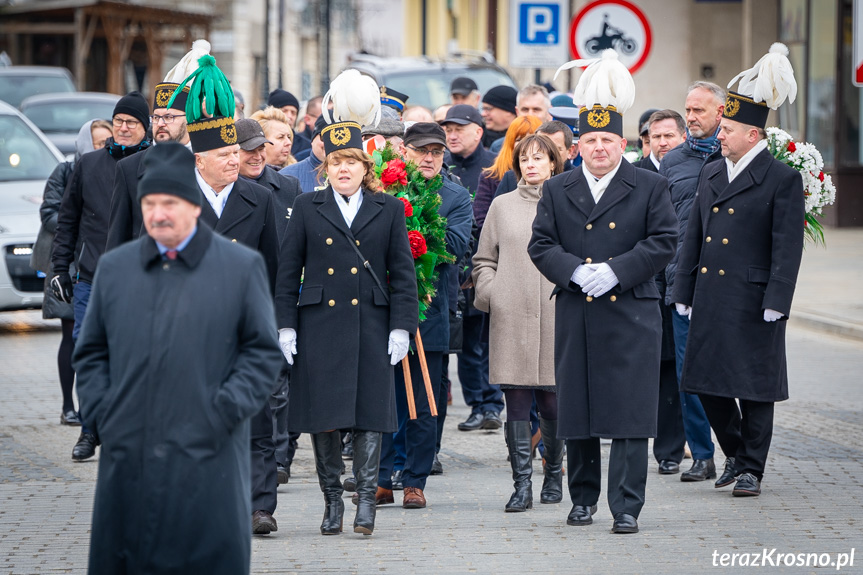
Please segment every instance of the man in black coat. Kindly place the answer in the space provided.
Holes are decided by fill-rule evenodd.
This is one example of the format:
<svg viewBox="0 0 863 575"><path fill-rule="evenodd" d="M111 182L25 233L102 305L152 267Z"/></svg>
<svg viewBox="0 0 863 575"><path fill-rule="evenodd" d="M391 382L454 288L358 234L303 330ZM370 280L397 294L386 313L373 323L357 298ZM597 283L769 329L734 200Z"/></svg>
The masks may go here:
<svg viewBox="0 0 863 575"><path fill-rule="evenodd" d="M150 143L144 139L149 125L149 107L143 96L137 92L130 92L116 103L112 119L113 135L106 147L83 155L76 164L61 203L53 247L51 284L56 298L73 304L75 323L72 336L77 339L83 321L98 260L105 250L116 164L120 160L147 148ZM84 426L72 453L72 459L81 460L94 456L98 438ZM73 261L77 267L76 277L72 278L68 272Z"/></svg>
<svg viewBox="0 0 863 575"><path fill-rule="evenodd" d="M237 138L239 147L239 168L240 178L257 183L270 190L274 206L279 243L283 240L292 211L293 202L301 192L299 182L295 177L282 175L266 164L266 145L271 143L266 137L259 123L251 118L236 121ZM296 436L292 437L288 429L288 386L290 367L285 360L280 372L277 387L270 399L270 407L273 419L273 435L278 483L283 484L288 482L290 475L290 467L296 447Z"/></svg>
<svg viewBox="0 0 863 575"><path fill-rule="evenodd" d="M143 160L148 150L117 162L111 203L107 238L105 250L107 251L129 240L138 238L144 231L140 204L137 199L137 185L143 175ZM185 109L189 88L185 86L171 108L166 107L178 85L174 83L163 82L156 85L155 92L153 113L150 117L153 125L153 136L154 144L169 142L176 142L189 147L189 139L186 123Z"/></svg>
<svg viewBox="0 0 863 575"><path fill-rule="evenodd" d="M637 533L637 518L643 505L647 473L648 439L656 435L661 341L660 297L653 278L672 257L677 231L665 179L623 161L622 116L613 108L598 105L580 110L582 167L553 178L545 183L528 250L537 268L556 286L555 369L559 403L558 436L566 440L570 494L573 506L566 523L570 525L590 525L600 492L601 476L600 437L612 438L608 477L608 498L615 533Z"/></svg>
<svg viewBox="0 0 863 575"><path fill-rule="evenodd" d="M685 116L688 131L684 143L669 151L660 163L660 174L668 179L672 202L675 208L679 224L677 249L665 272L667 286L664 304L672 308L671 296L678 266L678 261L686 236L688 222L703 168L722 159L717 135L726 92L718 85L707 82L696 82L689 89L685 102ZM712 440L709 422L697 395L685 393L681 387L680 402L686 438L693 457L692 467L681 474L681 482L696 482L716 478L714 458L715 447ZM671 308L677 377L680 384L689 327L689 321Z"/></svg>
<svg viewBox="0 0 863 575"><path fill-rule="evenodd" d="M801 174L775 158L768 149L764 128L768 113L767 104L754 102L751 97L727 93L719 137L724 161L706 166L701 175L672 295L678 312L691 320L682 377L683 390L698 394L720 446L729 459L716 487L723 487L735 483L733 496L759 496L773 429L774 402L788 399L785 332L803 249L804 194Z"/></svg>
<svg viewBox="0 0 863 575"><path fill-rule="evenodd" d="M195 157L195 179L204 199L200 219L220 235L258 251L265 260L272 296L278 266L279 248L271 190L239 177L239 148L233 117L218 117L203 119L187 124ZM273 427L271 411L268 404L251 420L252 462L252 485L253 533L266 534L277 529L277 524L272 515L277 506L277 467L273 442ZM275 376L271 384L271 392L276 386Z"/></svg>
<svg viewBox="0 0 863 575"><path fill-rule="evenodd" d="M664 269L654 277L660 293L660 308L662 316L662 348L660 370L660 392L657 434L653 444L653 453L658 465L659 474L677 474L680 470L679 466L684 456L684 448L686 441L676 368L674 339L671 308L664 304L667 281ZM685 123L681 115L672 109L654 111L647 120L645 127L650 148L649 154L632 165L655 173L659 172L660 163L667 153L685 140Z"/></svg>
<svg viewBox="0 0 863 575"><path fill-rule="evenodd" d="M88 573L206 573L231 575L249 573L251 552L250 517L249 418L266 403L282 357L276 341L274 314L264 262L258 253L220 237L198 219L202 197L196 185L192 153L178 144L164 143L148 155L143 179L138 186L147 233L105 255L96 273L89 309L75 351L82 419L103 440L94 504Z"/></svg>

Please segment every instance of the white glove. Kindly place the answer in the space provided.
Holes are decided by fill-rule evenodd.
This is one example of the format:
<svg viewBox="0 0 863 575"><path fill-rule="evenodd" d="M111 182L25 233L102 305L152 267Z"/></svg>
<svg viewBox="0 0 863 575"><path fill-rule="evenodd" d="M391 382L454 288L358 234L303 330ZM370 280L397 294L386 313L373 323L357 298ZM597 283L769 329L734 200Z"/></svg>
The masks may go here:
<svg viewBox="0 0 863 575"><path fill-rule="evenodd" d="M691 321L691 316L692 310L691 306L686 305L681 303L674 303L675 307L678 314L681 316L687 317Z"/></svg>
<svg viewBox="0 0 863 575"><path fill-rule="evenodd" d="M397 365L407 354L409 347L409 335L407 331L402 329L395 329L390 332L388 344L388 353L391 357L390 361L392 365Z"/></svg>
<svg viewBox="0 0 863 575"><path fill-rule="evenodd" d="M784 316L784 314L780 312L770 309L765 309L764 311L763 318L765 322L774 322L778 320Z"/></svg>
<svg viewBox="0 0 863 575"><path fill-rule="evenodd" d="M602 263L597 265L591 264L594 269L593 273L586 279L582 287L582 291L593 297L599 297L606 293L619 283L619 281L611 267L606 263Z"/></svg>
<svg viewBox="0 0 863 575"><path fill-rule="evenodd" d="M588 264L581 264L576 268L571 277L571 281L581 287L585 281L590 275L593 271L593 268Z"/></svg>
<svg viewBox="0 0 863 575"><path fill-rule="evenodd" d="M289 365L293 365L293 357L297 352L296 344L297 338L296 330L292 328L283 328L279 330L279 343L282 351Z"/></svg>

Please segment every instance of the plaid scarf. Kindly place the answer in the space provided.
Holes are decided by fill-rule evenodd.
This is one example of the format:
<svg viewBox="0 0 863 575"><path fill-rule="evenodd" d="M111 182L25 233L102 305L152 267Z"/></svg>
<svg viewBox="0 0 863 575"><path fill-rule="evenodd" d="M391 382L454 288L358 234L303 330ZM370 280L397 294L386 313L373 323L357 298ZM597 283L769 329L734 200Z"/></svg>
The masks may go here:
<svg viewBox="0 0 863 575"><path fill-rule="evenodd" d="M719 126L717 126L716 130L712 136L701 139L697 139L691 136L688 129L686 131L686 144L693 150L700 153L704 159L705 159L717 151L720 147L720 143L717 138L719 130Z"/></svg>

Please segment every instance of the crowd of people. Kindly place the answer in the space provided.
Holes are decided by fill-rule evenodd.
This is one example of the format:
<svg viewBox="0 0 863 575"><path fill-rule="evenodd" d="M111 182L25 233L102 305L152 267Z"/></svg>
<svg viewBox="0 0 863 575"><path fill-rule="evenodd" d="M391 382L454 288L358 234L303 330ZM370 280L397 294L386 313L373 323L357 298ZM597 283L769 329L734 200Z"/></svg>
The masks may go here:
<svg viewBox="0 0 863 575"><path fill-rule="evenodd" d="M373 534L377 506L394 503L400 489L404 509L426 508L426 479L443 470L439 455L453 369L471 414L456 427L463 432L504 428L501 452L510 462L514 489L503 510L521 513L533 507L532 475L535 452L542 455L541 504L562 503L565 471L571 501L568 525L591 525L601 491L601 438L611 439L607 496L615 533L636 533L647 480L649 438L660 474L679 474L684 483L717 479L711 428L726 459L716 488L732 485L735 497L759 495L772 433L773 403L788 398L783 338L802 251L803 196L800 176L766 151L764 123L785 97L761 88L781 81L757 65L734 92L704 81L692 84L679 111L650 109L639 120L641 160L624 159L623 116L633 104L635 83L611 49L590 64L572 95L551 95L545 86L493 86L482 95L471 77L452 80L451 103L434 110L408 105L409 97L349 70L334 81L329 92L302 105L289 91L272 91L265 107L246 117L204 41L200 42L155 88L153 109L137 91L120 98L110 122L94 121L81 128L76 162L59 165L46 187L42 218L54 238L44 314L64 322L58 360L63 397L61 424L83 426L71 457L86 460L101 446L91 545L90 572L115 573L134 565L144 571L248 572L251 535L276 532L277 486L288 482L300 432L309 434L324 504L321 534L336 535L344 528L344 491L354 491L354 533ZM438 189L447 250L456 262L438 264L434 291L419 322L417 280L402 202L383 192L369 149L386 144ZM195 497L180 500L179 484L196 483ZM77 373L79 411L72 401L73 364ZM687 444L693 465L680 473Z"/></svg>

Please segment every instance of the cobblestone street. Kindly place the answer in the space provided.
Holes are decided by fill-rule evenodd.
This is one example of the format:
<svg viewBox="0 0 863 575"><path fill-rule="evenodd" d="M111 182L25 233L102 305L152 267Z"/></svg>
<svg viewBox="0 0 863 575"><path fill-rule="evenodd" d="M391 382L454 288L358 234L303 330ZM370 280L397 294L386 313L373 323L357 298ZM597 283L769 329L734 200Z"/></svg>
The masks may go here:
<svg viewBox="0 0 863 575"><path fill-rule="evenodd" d="M860 374L863 369L863 339L827 333L807 321L791 321L788 331L789 401L777 404L775 433L760 498L732 498L730 488L716 490L711 482L682 484L677 475L659 476L652 458L645 507L639 519L641 533L629 537L610 534L612 520L603 495L592 527L570 527L564 523L570 506L567 494L560 505L540 505L541 464L534 461L535 508L525 513L503 513L512 487L502 432L459 432L455 426L469 415L455 381L441 452L444 475L430 478L426 490L429 506L422 510L404 510L398 504L380 507L373 537L358 536L346 529L355 511L346 497L345 534L324 538L318 532L323 506L307 437L302 437L289 484L280 488L277 534L253 539L252 573L657 573L711 570L723 553L799 553L830 554L830 561L855 549L854 564L842 572L861 572L863 557L863 397ZM79 429L59 425L60 391L56 373L56 351L60 338L59 326L42 321L39 311L0 313L0 574L86 573L91 509L98 459L74 464L69 456ZM827 250L806 255L803 272L820 270ZM777 566L776 572L811 573L837 570L834 565L821 568ZM859 305L859 296L839 312L847 323ZM802 281L801 303L818 301ZM863 238L860 232L844 237L849 245ZM859 256L849 264L859 277ZM731 573L746 571L738 566L724 568ZM841 241L836 247L836 258L843 254ZM603 457L607 463L608 445L603 446ZM725 460L717 452L717 467Z"/></svg>

